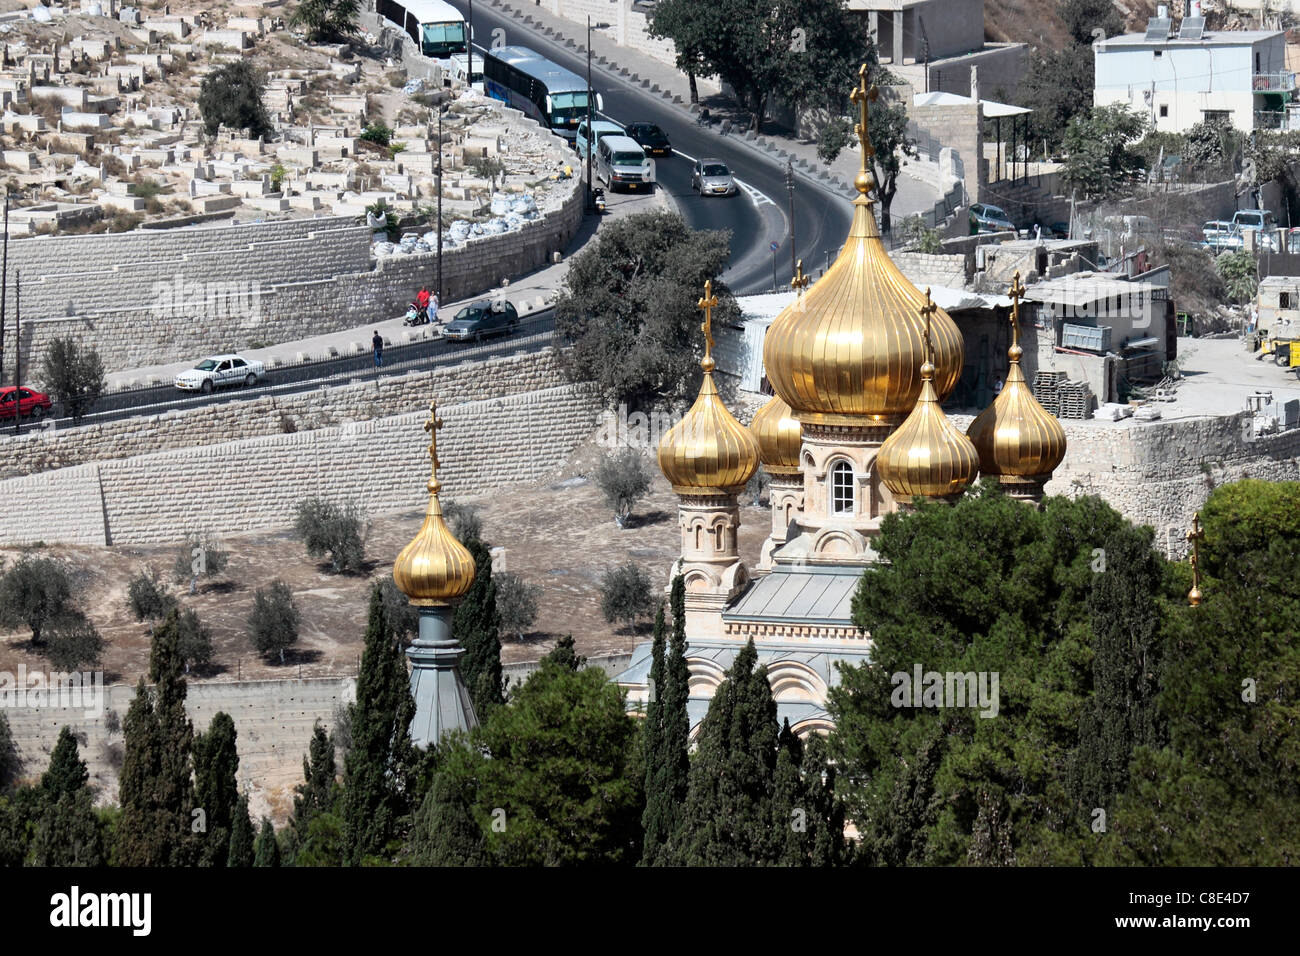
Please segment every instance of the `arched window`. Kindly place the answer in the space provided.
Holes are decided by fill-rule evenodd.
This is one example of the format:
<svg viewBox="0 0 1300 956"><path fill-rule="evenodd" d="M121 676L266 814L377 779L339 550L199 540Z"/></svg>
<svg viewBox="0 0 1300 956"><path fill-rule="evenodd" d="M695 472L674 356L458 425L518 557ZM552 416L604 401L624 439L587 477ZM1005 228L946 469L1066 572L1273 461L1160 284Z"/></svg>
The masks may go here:
<svg viewBox="0 0 1300 956"><path fill-rule="evenodd" d="M833 515L851 515L855 513L855 493L853 469L850 463L841 460L835 463L831 470L831 511Z"/></svg>
<svg viewBox="0 0 1300 956"><path fill-rule="evenodd" d="M719 524L715 528L715 542L714 547L717 552L722 552L724 549L724 539L725 529L723 525Z"/></svg>

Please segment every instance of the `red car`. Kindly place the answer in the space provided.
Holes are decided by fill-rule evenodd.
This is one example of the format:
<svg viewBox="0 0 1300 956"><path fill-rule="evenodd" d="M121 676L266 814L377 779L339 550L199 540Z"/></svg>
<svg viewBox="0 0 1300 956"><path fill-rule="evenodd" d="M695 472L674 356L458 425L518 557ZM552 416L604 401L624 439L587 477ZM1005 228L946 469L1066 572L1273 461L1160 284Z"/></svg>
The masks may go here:
<svg viewBox="0 0 1300 956"><path fill-rule="evenodd" d="M13 419L16 405L20 415L25 418L30 417L38 419L51 411L52 403L49 395L21 386L7 386L0 389L0 420Z"/></svg>

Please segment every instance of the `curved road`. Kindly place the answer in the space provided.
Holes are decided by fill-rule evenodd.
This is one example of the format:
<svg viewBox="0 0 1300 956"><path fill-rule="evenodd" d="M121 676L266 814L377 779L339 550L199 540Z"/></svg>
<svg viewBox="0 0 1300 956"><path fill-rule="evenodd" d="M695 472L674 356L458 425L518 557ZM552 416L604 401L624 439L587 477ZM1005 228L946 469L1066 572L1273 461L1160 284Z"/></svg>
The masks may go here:
<svg viewBox="0 0 1300 956"><path fill-rule="evenodd" d="M789 208L784 166L731 139L697 125L675 106L593 61L592 84L603 96L606 117L624 125L639 121L656 123L666 132L674 147L685 154L655 160L658 183L671 194L689 224L696 229L729 229L732 234L732 260L723 278L735 294L752 294L771 291L773 280L773 256L769 243L778 242L775 260L778 287L786 288L790 277ZM839 251L850 226L852 211L850 201L796 174L795 204L797 255L804 259L806 271L813 274ZM506 43L524 45L581 76L586 76L586 57L493 8L474 6L475 35L482 38L501 28ZM690 189L691 160L685 158L717 158L727 163L737 177L761 196L755 198L744 190L729 198L702 198ZM461 0L448 0L466 16L468 4ZM616 61L619 49L610 43L611 49L601 52ZM569 34L579 36L583 29L575 24Z"/></svg>

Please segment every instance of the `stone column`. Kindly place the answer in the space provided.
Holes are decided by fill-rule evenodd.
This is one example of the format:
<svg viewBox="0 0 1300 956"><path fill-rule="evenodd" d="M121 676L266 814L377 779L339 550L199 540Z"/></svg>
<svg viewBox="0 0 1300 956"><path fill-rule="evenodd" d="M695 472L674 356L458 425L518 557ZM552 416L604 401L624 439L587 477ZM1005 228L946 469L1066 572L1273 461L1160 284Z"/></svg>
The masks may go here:
<svg viewBox="0 0 1300 956"><path fill-rule="evenodd" d="M900 10L893 13L893 41L892 48L893 64L897 66L903 64L904 52L904 29L905 11Z"/></svg>
<svg viewBox="0 0 1300 956"><path fill-rule="evenodd" d="M678 574L684 576L687 634L693 640L721 636L721 612L749 583L749 574L738 552L739 507L735 495L681 495L679 507L679 525L682 543L681 556L673 567L670 579Z"/></svg>
<svg viewBox="0 0 1300 956"><path fill-rule="evenodd" d="M797 520L803 508L804 494L804 481L802 475L797 472L791 474L772 474L768 492L772 519L771 532L763 544L759 562L755 569L756 573L764 573L770 570L772 565L772 553L786 543L790 524Z"/></svg>

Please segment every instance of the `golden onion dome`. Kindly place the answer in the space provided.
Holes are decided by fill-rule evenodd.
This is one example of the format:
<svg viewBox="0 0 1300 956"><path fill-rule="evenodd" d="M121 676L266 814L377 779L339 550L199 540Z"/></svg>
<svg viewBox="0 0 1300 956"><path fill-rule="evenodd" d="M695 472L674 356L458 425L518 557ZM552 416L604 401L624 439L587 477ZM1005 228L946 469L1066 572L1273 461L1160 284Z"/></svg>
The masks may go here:
<svg viewBox="0 0 1300 956"><path fill-rule="evenodd" d="M885 251L868 196L875 183L866 166L872 152L867 132L868 102L875 99L875 88L867 90L865 65L859 72L860 84L852 93L861 110L861 121L856 129L862 144L862 165L855 182L857 190L852 227L840 254L823 277L779 314L766 333L763 356L769 381L803 424L859 424L864 417L899 418L910 411L922 389L917 367L926 359L918 311L924 302L920 292L902 273ZM933 362L936 367L934 387L941 399L955 387L963 367L964 344L958 326L943 310L937 310L932 325Z"/></svg>
<svg viewBox="0 0 1300 956"><path fill-rule="evenodd" d="M881 481L900 500L918 496L932 498L947 497L961 493L978 476L979 458L973 443L944 416L934 384L935 367L928 358L919 368L921 387L916 405L906 419L882 444L876 460ZM927 304L926 309L937 309Z"/></svg>
<svg viewBox="0 0 1300 956"><path fill-rule="evenodd" d="M1066 435L1061 423L1038 402L1024 376L1020 363L1022 352L1019 342L1018 305L1024 289L1017 271L1011 288L1013 341L1008 353L1010 364L1004 387L991 404L974 419L967 432L979 455L981 472L990 475L1037 479L1049 477L1063 459L1066 451Z"/></svg>
<svg viewBox="0 0 1300 956"><path fill-rule="evenodd" d="M765 470L772 475L800 475L799 457L802 445L802 427L799 421L793 417L790 407L778 396L773 396L755 415L749 426L758 443L760 460Z"/></svg>
<svg viewBox="0 0 1300 956"><path fill-rule="evenodd" d="M472 585L475 575L474 559L466 547L457 540L445 523L439 499L441 483L437 477L438 460L436 446L436 430L442 427L442 420L436 415L436 403L430 405L431 417L425 428L430 433L431 477L427 484L430 497L423 524L414 539L401 551L394 564L393 577L397 586L414 606L431 606L447 604L464 595Z"/></svg>
<svg viewBox="0 0 1300 956"><path fill-rule="evenodd" d="M753 433L734 418L721 401L712 374L716 364L712 357L711 312L717 302L709 280L705 286L705 294L698 304L704 311L705 354L701 364L705 374L698 397L686 415L666 433L658 448L658 460L660 468L677 494L736 494L748 482L757 469L759 461L759 445Z"/></svg>

